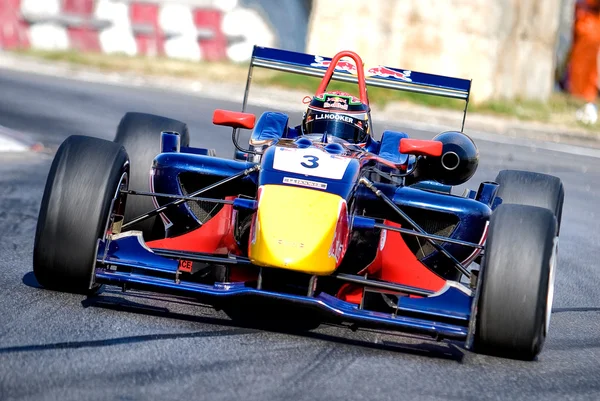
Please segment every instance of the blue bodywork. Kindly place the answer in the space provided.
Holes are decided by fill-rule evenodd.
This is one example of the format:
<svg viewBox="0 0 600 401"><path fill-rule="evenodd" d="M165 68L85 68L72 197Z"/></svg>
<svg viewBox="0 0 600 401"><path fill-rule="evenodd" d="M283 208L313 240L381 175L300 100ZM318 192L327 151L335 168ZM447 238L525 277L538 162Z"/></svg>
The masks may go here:
<svg viewBox="0 0 600 401"><path fill-rule="evenodd" d="M435 250L421 257L420 261L446 280L448 284L440 291L427 297L417 298L400 296L394 313L367 310L323 292L312 295L303 295L259 289L245 282L226 282L204 283L188 281L180 276L179 260L187 258L185 252L178 256L160 256L148 247L139 233L129 232L99 242L95 279L99 283L187 294L215 305L225 298L261 297L313 308L325 321L348 322L361 327L373 327L407 331L441 338L464 339L468 336L473 297L468 287L457 283L459 276L448 259ZM392 210L384 210L374 193L359 182L362 173L369 168L377 168L383 172L390 171L389 163L405 166L410 171L416 162L416 156L398 153L399 140L408 136L404 133L385 131L380 142L371 138L365 147L345 146L327 140L315 141L298 135L298 130L288 126L289 120L286 114L267 112L259 119L252 134L254 140L273 141L263 154L260 163L261 168L236 181L217 194L209 192L206 196L231 196L255 198L258 185L274 184L285 185L283 177L307 178L302 175L273 169L274 153L283 147L316 149L334 157L345 157L350 159L342 178L338 180L318 178L320 182L326 183L328 192L336 193L366 215L379 219L393 220L397 217ZM431 181L420 181L405 185L392 182L374 182L375 187L402 209L426 216L443 216L450 221L448 236L454 239L475 243L481 241L492 211L500 201L495 196L497 185L493 183L483 183L477 192L469 191L463 197L450 194L450 187ZM153 164L152 182L154 192L178 195L186 195L193 191L185 190L184 178L200 188L252 168L256 163L214 157L205 149L181 148L178 152L176 146L170 146L173 134L165 133L163 137L163 152L156 157ZM168 238L199 228L204 223L194 212L189 201L164 212L163 217ZM461 261L467 260L474 249L446 242L443 247ZM213 262L223 265L251 266L250 261L242 256L224 256ZM158 198L159 207L171 200ZM197 258L214 256L193 254Z"/></svg>

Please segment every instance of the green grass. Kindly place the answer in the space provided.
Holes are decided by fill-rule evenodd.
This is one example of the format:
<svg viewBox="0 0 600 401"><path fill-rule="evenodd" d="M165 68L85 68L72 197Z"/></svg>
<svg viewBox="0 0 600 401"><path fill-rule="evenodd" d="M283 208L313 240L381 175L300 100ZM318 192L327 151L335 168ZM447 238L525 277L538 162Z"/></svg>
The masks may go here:
<svg viewBox="0 0 600 401"><path fill-rule="evenodd" d="M567 122L576 123L574 115L576 110L584 103L563 93L553 93L547 102L534 101L521 99L507 100L497 100L489 101L478 104L474 104L469 107L469 111L513 117L522 120L543 122L548 123L560 123Z"/></svg>
<svg viewBox="0 0 600 401"><path fill-rule="evenodd" d="M213 81L215 80L244 83L247 75L248 64L237 64L229 62L196 62L170 59L163 57L130 56L122 54L85 53L74 51L49 51L25 49L15 51L15 53L39 59L61 62L73 65L90 67L104 71L128 72L146 75L159 76L165 76ZM258 77L263 76L259 72Z"/></svg>
<svg viewBox="0 0 600 401"><path fill-rule="evenodd" d="M105 71L129 72L155 76L167 76L212 81L245 84L248 68L248 63L237 64L230 62L195 62L170 59L159 57L151 57L119 55L108 55L96 53L84 53L73 51L43 51L27 49L15 52L40 59L96 68ZM555 93L545 102L518 99L512 100L500 99L469 105L469 112L474 112L523 120L585 128L589 130L598 130L598 126L586 126L578 123L575 119L575 111L583 104L562 93ZM402 102L443 109L460 110L464 109L464 101L373 87L368 89L370 103L381 107L394 102ZM308 94L313 94L321 79L294 74L276 72L255 67L253 74L254 82L261 85L295 89L304 91ZM345 91L358 95L356 85L336 81L332 81L328 89Z"/></svg>

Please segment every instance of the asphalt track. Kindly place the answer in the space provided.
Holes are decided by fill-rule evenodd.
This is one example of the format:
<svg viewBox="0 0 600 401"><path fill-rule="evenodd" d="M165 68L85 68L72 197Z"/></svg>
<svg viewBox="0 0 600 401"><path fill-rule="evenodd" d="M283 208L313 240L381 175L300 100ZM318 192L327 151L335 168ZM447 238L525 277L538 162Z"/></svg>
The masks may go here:
<svg viewBox="0 0 600 401"><path fill-rule="evenodd" d="M600 400L600 269L597 257L600 240L598 202L600 198L600 158L576 155L585 151L553 144L551 152L546 145L530 142L521 146L512 140L490 136L478 141L481 155L480 169L470 183L474 188L480 180L492 180L500 168L526 169L559 175L565 183L566 195L551 329L544 350L536 362L522 362L473 354L458 344L348 330L327 326L307 335L295 335L237 327L223 315L184 299L108 288L93 298L40 290L31 272L33 239L38 210L51 156L28 153L17 155L0 154L0 399L108 400L158 399L261 400L277 399L296 400L444 400L448 399L565 400ZM117 122L125 111L143 111L167 115L188 122L193 145L215 147L219 155L230 156L233 150L227 129L210 126L212 108L219 107L238 109L239 105L185 94L88 83L0 70L0 123L54 147L70 134L83 133L112 140ZM434 133L381 123L378 128L404 129L420 138L432 137Z"/></svg>

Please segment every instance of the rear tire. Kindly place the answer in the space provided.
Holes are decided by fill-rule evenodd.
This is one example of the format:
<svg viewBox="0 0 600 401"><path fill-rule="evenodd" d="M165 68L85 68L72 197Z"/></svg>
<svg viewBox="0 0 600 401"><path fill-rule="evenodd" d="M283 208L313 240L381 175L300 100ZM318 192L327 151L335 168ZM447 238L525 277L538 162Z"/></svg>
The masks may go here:
<svg viewBox="0 0 600 401"><path fill-rule="evenodd" d="M499 184L498 196L503 199L503 204L518 204L542 207L550 210L555 214L558 224L558 230L560 231L564 198L564 188L560 178L550 175L526 171L510 170L501 170L497 176L495 181Z"/></svg>
<svg viewBox="0 0 600 401"><path fill-rule="evenodd" d="M180 136L180 146L189 147L189 133L187 125L183 122L165 117L145 113L129 112L123 116L118 126L114 142L124 146L130 158L130 174L129 189L143 191L149 191L150 170L154 159L160 152L161 135L162 131L178 132ZM151 197L145 196L131 196L128 200L125 215L125 223L155 208ZM155 216L134 225L129 229L142 231L145 241L164 238L164 228L159 216Z"/></svg>
<svg viewBox="0 0 600 401"><path fill-rule="evenodd" d="M104 236L112 201L123 177L125 181L129 166L127 153L123 147L110 141L84 136L70 136L59 147L49 172L41 204L37 226L33 254L33 271L38 282L45 288L83 294L93 288L93 273L95 264L97 240Z"/></svg>
<svg viewBox="0 0 600 401"><path fill-rule="evenodd" d="M527 360L535 358L541 350L547 333L552 305L557 245L557 220L549 209L525 205L502 204L492 214L478 286L477 308L473 344L473 348L479 352Z"/></svg>

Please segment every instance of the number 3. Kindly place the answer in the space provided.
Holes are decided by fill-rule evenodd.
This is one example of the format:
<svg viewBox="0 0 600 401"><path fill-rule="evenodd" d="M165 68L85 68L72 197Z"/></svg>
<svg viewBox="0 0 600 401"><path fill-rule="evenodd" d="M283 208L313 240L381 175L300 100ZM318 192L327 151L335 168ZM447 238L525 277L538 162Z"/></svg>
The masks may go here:
<svg viewBox="0 0 600 401"><path fill-rule="evenodd" d="M301 165L306 168L316 168L319 166L318 162L319 158L315 156L309 155L304 155L306 156L302 156L306 159L308 159L309 164L305 162L301 162Z"/></svg>

